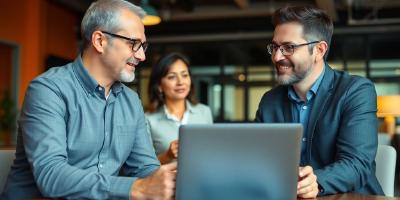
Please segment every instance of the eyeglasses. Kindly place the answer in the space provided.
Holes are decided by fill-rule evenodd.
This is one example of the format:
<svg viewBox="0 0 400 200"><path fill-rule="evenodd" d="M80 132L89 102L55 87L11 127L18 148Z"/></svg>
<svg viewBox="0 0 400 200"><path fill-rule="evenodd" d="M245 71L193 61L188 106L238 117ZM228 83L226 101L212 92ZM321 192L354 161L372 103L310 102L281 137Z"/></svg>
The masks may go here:
<svg viewBox="0 0 400 200"><path fill-rule="evenodd" d="M268 53L271 55L275 54L278 49L281 51L282 55L287 56L289 56L293 54L295 49L302 46L307 45L318 43L321 41L314 41L312 42L300 44L287 44L279 45L272 43L267 45Z"/></svg>
<svg viewBox="0 0 400 200"><path fill-rule="evenodd" d="M137 52L140 48L141 46L142 48L145 53L148 47L148 43L147 42L143 42L143 44L140 39L133 38L129 38L121 35L115 34L108 32L104 31L100 31L103 33L111 36L114 37L122 39L129 41L132 45L132 47L131 47L133 52Z"/></svg>

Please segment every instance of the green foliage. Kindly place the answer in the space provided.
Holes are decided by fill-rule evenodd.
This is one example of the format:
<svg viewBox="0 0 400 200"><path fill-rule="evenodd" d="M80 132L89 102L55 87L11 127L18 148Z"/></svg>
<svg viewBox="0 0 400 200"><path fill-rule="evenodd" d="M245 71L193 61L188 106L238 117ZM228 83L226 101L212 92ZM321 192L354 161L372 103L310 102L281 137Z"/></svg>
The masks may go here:
<svg viewBox="0 0 400 200"><path fill-rule="evenodd" d="M10 95L9 91L4 91L0 96L0 132L8 132L13 130L15 126L16 122L16 117L15 104L13 100Z"/></svg>

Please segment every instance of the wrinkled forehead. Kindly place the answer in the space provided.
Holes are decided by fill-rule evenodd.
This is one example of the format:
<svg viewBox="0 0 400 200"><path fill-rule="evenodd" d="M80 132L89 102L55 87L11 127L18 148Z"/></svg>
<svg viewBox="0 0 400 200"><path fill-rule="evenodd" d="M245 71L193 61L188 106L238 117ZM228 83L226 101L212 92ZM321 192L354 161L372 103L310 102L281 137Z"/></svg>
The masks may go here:
<svg viewBox="0 0 400 200"><path fill-rule="evenodd" d="M126 9L121 11L120 20L120 33L123 33L128 36L132 38L136 38L141 40L142 42L146 41L145 31L144 26L139 16L134 13Z"/></svg>

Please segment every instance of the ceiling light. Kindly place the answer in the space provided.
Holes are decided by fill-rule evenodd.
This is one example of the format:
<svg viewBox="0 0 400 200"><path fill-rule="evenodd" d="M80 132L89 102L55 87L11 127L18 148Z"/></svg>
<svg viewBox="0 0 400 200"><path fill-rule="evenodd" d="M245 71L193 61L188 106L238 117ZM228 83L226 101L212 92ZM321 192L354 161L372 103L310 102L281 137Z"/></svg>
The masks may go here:
<svg viewBox="0 0 400 200"><path fill-rule="evenodd" d="M156 25L160 23L161 21L161 19L156 10L156 9L149 4L148 0L141 0L141 5L142 9L146 12L146 16L142 19L143 24L146 26Z"/></svg>

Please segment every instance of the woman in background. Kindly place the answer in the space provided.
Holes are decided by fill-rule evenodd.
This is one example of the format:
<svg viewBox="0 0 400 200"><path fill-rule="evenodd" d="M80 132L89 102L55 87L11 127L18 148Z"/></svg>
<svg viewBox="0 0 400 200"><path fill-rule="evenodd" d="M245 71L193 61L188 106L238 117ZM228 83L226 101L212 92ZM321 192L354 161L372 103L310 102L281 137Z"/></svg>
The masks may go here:
<svg viewBox="0 0 400 200"><path fill-rule="evenodd" d="M178 53L171 53L161 58L153 68L151 73L148 91L150 102L150 112L146 113L148 129L152 139L155 150L161 164L167 163L178 157L178 131L180 125L189 124L209 124L213 123L211 111L208 106L198 103L194 96L194 88L192 82L191 73L189 68L190 64L186 57Z"/></svg>

